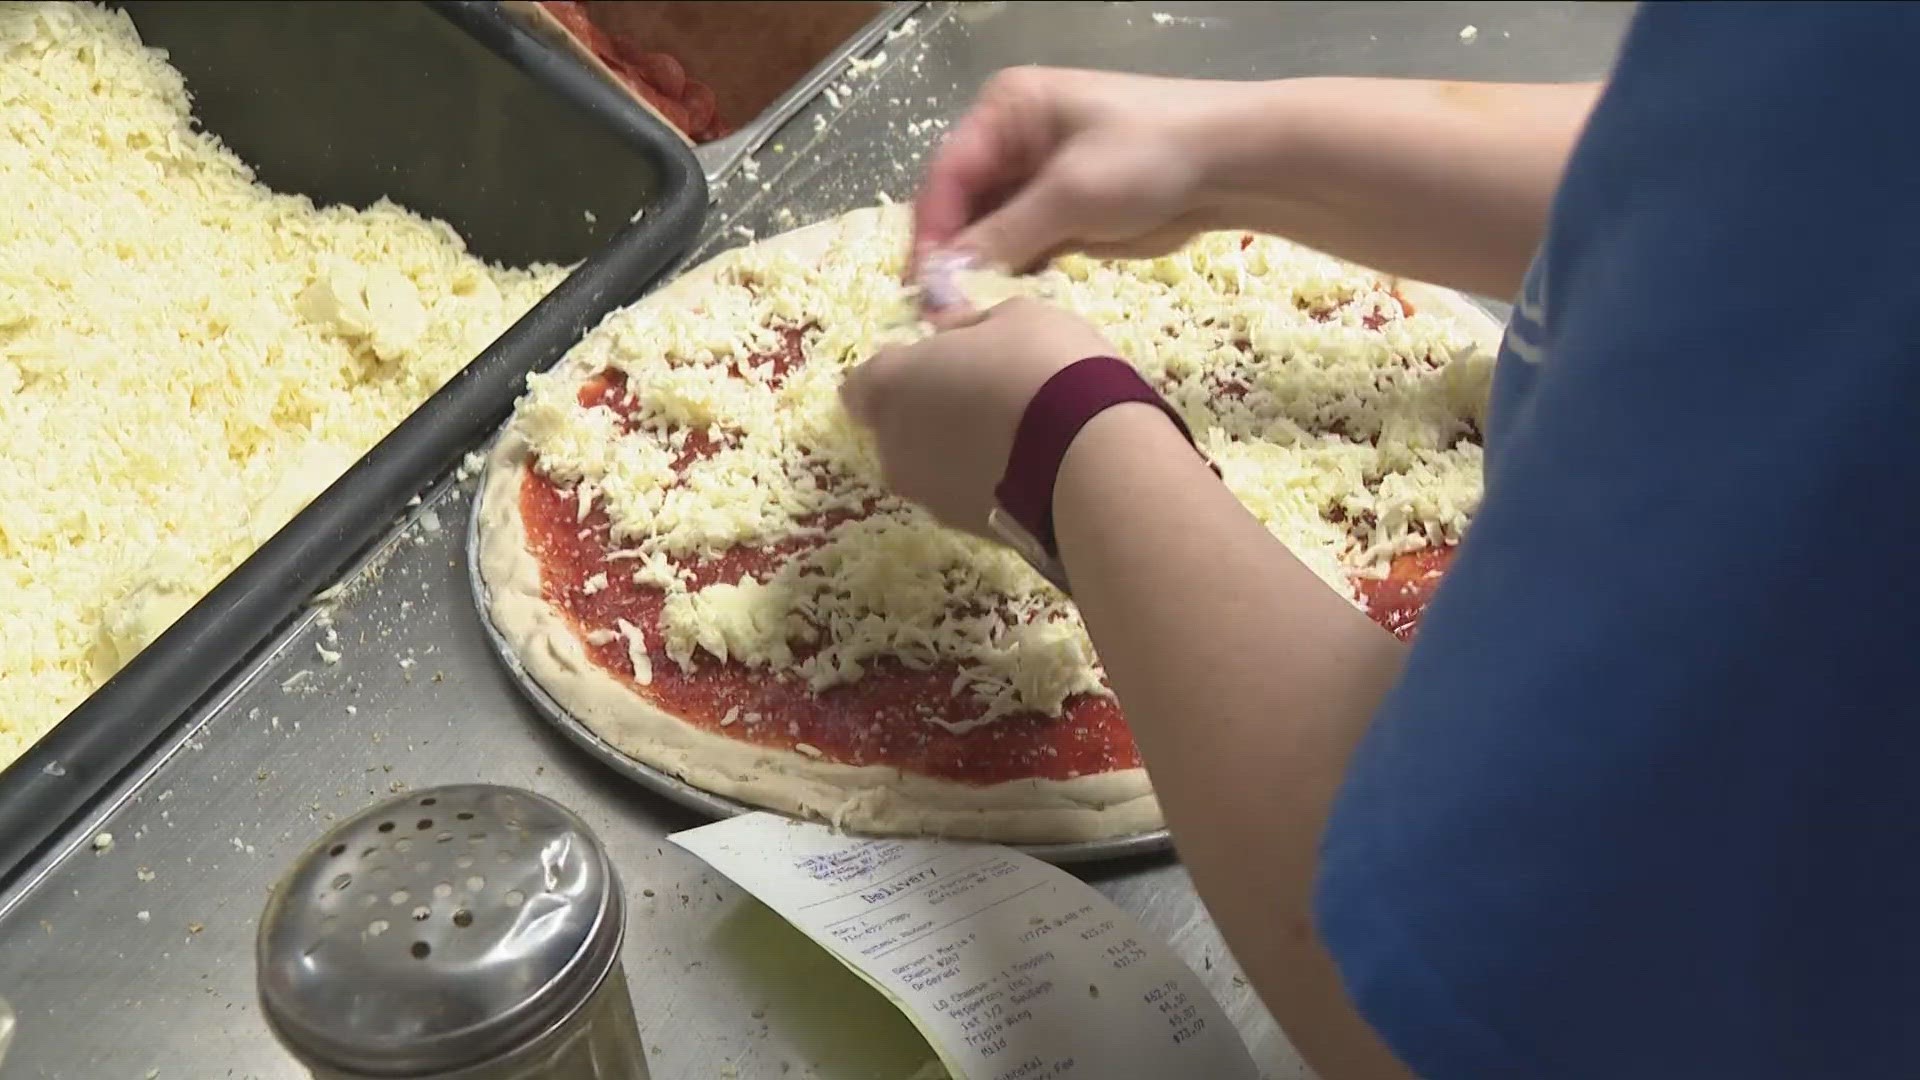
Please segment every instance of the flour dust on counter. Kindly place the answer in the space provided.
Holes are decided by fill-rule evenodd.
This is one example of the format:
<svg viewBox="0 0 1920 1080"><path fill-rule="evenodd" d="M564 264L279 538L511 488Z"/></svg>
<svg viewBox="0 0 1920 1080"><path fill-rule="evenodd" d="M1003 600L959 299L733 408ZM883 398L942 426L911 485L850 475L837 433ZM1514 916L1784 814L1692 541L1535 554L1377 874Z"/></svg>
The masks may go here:
<svg viewBox="0 0 1920 1080"><path fill-rule="evenodd" d="M195 129L182 76L142 42L126 14L81 3L0 3L0 241L0 589L0 767L13 759L144 647L556 284L560 268L500 269L473 256L450 227L383 201L365 210L317 206L305 197L271 192L212 134Z"/></svg>

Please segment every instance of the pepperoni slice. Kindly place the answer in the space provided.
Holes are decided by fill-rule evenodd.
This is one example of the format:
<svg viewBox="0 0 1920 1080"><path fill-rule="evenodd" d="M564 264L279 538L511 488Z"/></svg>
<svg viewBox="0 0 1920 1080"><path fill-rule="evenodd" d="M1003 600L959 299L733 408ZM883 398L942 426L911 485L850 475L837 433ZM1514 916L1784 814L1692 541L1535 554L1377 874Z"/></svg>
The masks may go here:
<svg viewBox="0 0 1920 1080"><path fill-rule="evenodd" d="M705 134L709 138L717 120L717 104L714 92L705 83L688 78L685 83L683 94L680 99L693 129Z"/></svg>
<svg viewBox="0 0 1920 1080"><path fill-rule="evenodd" d="M683 99L687 88L688 76L683 66L671 55L657 51L642 51L622 41L615 44L639 74L663 93L677 100Z"/></svg>

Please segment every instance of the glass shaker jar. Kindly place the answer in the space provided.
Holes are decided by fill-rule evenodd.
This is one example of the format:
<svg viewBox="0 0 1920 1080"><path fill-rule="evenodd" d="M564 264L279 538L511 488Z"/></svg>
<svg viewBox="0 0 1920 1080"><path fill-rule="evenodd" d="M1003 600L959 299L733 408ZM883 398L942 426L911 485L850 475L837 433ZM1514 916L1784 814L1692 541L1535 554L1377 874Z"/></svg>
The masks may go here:
<svg viewBox="0 0 1920 1080"><path fill-rule="evenodd" d="M439 1080L646 1080L645 1056L620 960L625 904L615 867L584 823L565 808L534 793L488 785L464 785L421 791L376 806L339 825L308 849L276 886L260 922L257 944L258 987L264 1015L276 1036L318 1080L406 1077Z"/></svg>

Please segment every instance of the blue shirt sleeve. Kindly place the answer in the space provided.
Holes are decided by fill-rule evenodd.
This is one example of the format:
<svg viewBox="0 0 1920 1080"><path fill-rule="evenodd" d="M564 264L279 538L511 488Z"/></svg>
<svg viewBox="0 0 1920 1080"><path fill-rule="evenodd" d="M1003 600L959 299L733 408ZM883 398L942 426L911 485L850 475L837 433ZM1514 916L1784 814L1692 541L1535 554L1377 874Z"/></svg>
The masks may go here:
<svg viewBox="0 0 1920 1080"><path fill-rule="evenodd" d="M1496 375L1485 501L1393 690L1356 753L1325 835L1315 917L1359 1009L1405 1062L1429 1078L1920 1078L1920 705L1913 629L1920 601L1920 147L1911 115L1920 90L1920 4L1645 4L1571 163Z"/></svg>

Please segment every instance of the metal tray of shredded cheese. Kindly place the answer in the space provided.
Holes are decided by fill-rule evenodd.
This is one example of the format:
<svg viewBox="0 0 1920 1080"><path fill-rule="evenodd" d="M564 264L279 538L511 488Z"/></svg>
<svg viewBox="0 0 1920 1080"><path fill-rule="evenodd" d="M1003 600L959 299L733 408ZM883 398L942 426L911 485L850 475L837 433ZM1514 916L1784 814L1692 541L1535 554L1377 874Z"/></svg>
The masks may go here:
<svg viewBox="0 0 1920 1080"><path fill-rule="evenodd" d="M488 643L510 676L539 715L580 748L626 778L675 803L716 820L757 811L761 808L700 789L668 772L653 767L621 751L564 708L526 670L492 620L488 589L480 569L479 499L469 515L465 542L469 585ZM1099 840L1057 844L1009 845L1036 858L1056 864L1076 864L1162 855L1172 850L1171 835L1165 828L1151 832ZM478 489L485 492L488 484L483 476Z"/></svg>
<svg viewBox="0 0 1920 1080"><path fill-rule="evenodd" d="M474 0L379 4L310 0L255 5L197 1L118 3L147 47L162 49L190 93L194 123L216 136L271 191L306 196L319 206L365 208L384 198L452 226L472 254L502 265L554 264L569 268L563 281L454 374L161 634L0 771L0 885L18 875L55 845L71 824L228 680L320 589L330 584L395 523L409 499L446 473L504 419L528 372L551 364L603 315L640 294L697 236L707 205L705 178L692 155L674 134L625 96L532 38L493 4ZM210 505L205 513L230 516L245 509Z"/></svg>

